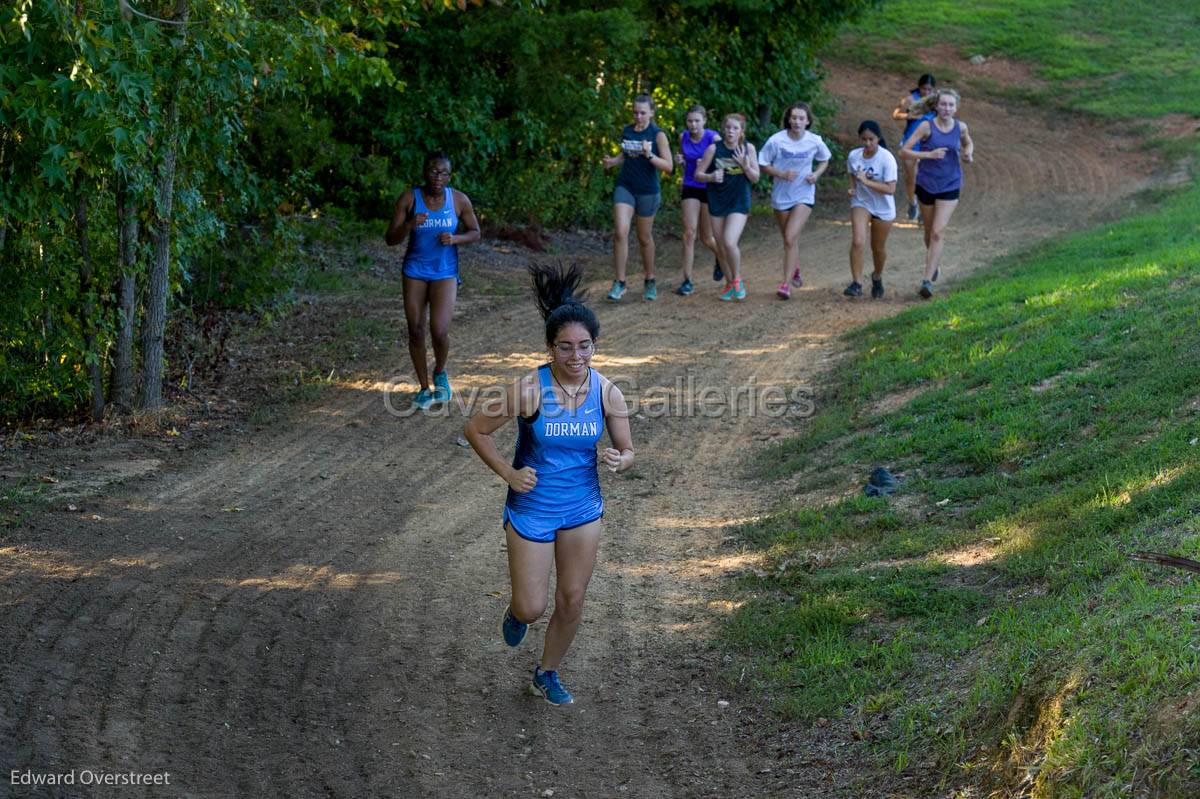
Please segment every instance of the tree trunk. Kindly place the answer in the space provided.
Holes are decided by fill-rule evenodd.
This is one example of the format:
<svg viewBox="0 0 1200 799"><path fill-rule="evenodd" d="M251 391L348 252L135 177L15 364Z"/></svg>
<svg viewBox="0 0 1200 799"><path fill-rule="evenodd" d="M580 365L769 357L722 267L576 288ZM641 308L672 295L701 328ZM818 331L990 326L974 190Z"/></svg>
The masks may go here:
<svg viewBox="0 0 1200 799"><path fill-rule="evenodd" d="M98 319L93 266L87 231L87 197L84 190L82 168L75 171L74 188L76 202L74 224L81 258L80 279L80 288L84 306L81 322L85 347L85 363L91 386L91 421L97 423L102 420L105 406L102 372L97 332Z"/></svg>
<svg viewBox="0 0 1200 799"><path fill-rule="evenodd" d="M179 112L177 99L172 94L167 115L168 131L164 154L159 167L151 228L153 248L142 337L142 369L138 403L141 408L157 408L162 406L162 383L164 371L164 338L169 288L169 272L171 257L171 235L175 169L177 153Z"/></svg>
<svg viewBox="0 0 1200 799"><path fill-rule="evenodd" d="M136 253L138 233L138 219L135 206L131 203L128 188L123 181L118 185L117 193L119 280L119 305L120 323L112 383L114 403L121 412L127 412L133 407L133 346L136 306Z"/></svg>
<svg viewBox="0 0 1200 799"><path fill-rule="evenodd" d="M164 369L164 342L169 286L173 197L179 134L179 95L181 88L181 80L178 73L169 89L170 97L166 119L166 132L163 156L159 165L151 227L151 237L153 248L142 337L142 365L138 407L151 409L163 406L162 385ZM189 12L186 0L176 0L176 15L183 24L180 29L184 36Z"/></svg>

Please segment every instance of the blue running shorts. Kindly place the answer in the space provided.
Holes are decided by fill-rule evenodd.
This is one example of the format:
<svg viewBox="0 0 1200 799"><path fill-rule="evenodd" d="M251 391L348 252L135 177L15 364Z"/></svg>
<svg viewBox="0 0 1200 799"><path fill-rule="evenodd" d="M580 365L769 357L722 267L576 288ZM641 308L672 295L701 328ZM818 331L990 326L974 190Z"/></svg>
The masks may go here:
<svg viewBox="0 0 1200 799"><path fill-rule="evenodd" d="M571 529L584 525L602 518L604 510L603 499L592 502L588 502L575 508L565 509L563 513L525 512L514 511L506 505L503 514L503 522L511 525L517 535L526 540L542 543L551 543L556 541L558 531Z"/></svg>

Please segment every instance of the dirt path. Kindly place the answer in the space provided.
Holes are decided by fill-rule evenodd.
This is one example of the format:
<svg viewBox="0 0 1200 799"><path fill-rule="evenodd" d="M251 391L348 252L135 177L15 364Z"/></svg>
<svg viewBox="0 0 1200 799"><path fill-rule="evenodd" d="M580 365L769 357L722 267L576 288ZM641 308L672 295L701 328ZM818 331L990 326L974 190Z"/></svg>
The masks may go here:
<svg viewBox="0 0 1200 799"><path fill-rule="evenodd" d="M497 622L506 602L507 578L499 520L504 486L457 440L462 416L397 418L387 412L379 386L350 386L271 433L251 436L180 471L161 472L92 501L98 519L57 512L41 514L1 545L0 767L46 773L82 769L171 773L170 789L124 789L134 796L665 797L835 794L854 777L841 740L796 753L778 736L762 741L760 713L743 695L725 697L713 675L722 666L706 641L723 614L722 577L748 565L728 541L729 526L772 507L780 488L745 481L744 464L764 442L795 430L796 421L759 415L634 418L637 472L602 478L608 509L606 532L581 634L562 672L580 701L556 710L522 693L545 623L515 652L498 643ZM663 294L654 307L637 300L598 308L604 333L595 366L649 386L673 387L679 377L699 387L809 385L840 354L839 333L914 303L923 253L916 228L897 224L890 241L888 296L883 302L846 301L848 227L841 208L826 201L804 235L805 286L788 304L773 299L781 252L773 225L758 218L745 238L750 299L733 308L717 303L712 282L687 301L670 294L678 245L661 240ZM953 225L941 287L1010 249L1110 213L1148 163L1071 127L1025 118L1017 141L1007 111L968 97L961 114L971 125L979 150ZM522 297L485 316L467 313L456 328L453 372L459 393L502 382L539 362L539 328L532 304ZM829 87L845 99L844 130L866 116L883 119L907 83L837 68ZM8 786L5 776L0 795L108 795L82 787L60 792Z"/></svg>

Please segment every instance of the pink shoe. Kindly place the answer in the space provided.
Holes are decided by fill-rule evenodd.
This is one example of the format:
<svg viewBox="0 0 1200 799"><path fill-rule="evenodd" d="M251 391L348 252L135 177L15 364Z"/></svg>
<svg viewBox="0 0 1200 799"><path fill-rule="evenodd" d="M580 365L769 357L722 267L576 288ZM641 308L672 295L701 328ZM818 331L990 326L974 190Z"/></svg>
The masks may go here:
<svg viewBox="0 0 1200 799"><path fill-rule="evenodd" d="M803 287L803 282L799 268L796 268L791 278L791 285L797 288Z"/></svg>
<svg viewBox="0 0 1200 799"><path fill-rule="evenodd" d="M790 299L790 288L787 282L785 282L780 284L777 290L777 296L784 301Z"/></svg>

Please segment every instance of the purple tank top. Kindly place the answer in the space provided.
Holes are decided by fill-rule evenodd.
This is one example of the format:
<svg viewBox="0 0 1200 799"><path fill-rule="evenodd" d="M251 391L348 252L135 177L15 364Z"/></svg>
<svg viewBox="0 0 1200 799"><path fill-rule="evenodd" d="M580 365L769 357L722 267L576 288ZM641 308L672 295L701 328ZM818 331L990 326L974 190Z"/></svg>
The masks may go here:
<svg viewBox="0 0 1200 799"><path fill-rule="evenodd" d="M929 138L922 142L921 150L927 152L942 147L948 149L945 156L942 160L926 159L919 161L916 184L932 195L959 189L962 183L962 173L960 161L961 135L959 120L955 119L951 132L945 133L938 129L935 120L929 120L931 132Z"/></svg>
<svg viewBox="0 0 1200 799"><path fill-rule="evenodd" d="M697 143L692 142L690 134L686 129L682 134L680 146L684 159L684 172L683 185L706 190L706 185L699 182L695 179L694 174L698 161L712 142L719 134L715 131L706 128L702 134L701 141Z"/></svg>

